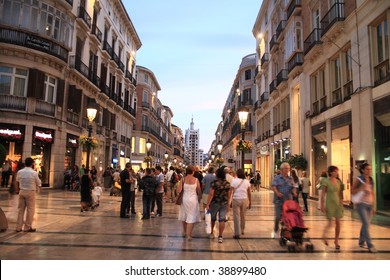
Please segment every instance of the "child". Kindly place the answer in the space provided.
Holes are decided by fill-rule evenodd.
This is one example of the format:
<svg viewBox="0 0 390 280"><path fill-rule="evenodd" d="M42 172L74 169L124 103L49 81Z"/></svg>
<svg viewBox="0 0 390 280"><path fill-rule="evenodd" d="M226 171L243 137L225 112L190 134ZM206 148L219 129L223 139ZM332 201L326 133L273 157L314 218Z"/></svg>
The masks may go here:
<svg viewBox="0 0 390 280"><path fill-rule="evenodd" d="M102 187L98 184L99 185L96 185L92 191L93 200L94 200L95 207L99 206L100 201L100 197L103 193L103 191Z"/></svg>

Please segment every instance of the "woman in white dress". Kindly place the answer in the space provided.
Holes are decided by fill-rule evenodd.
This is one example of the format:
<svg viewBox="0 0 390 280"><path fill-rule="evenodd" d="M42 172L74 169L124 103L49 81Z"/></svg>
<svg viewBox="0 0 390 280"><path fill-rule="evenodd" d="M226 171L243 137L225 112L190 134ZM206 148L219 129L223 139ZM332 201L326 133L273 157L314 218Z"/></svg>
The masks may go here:
<svg viewBox="0 0 390 280"><path fill-rule="evenodd" d="M183 237L187 236L188 240L192 240L192 234L193 228L195 223L201 221L199 207L199 202L201 198L201 194L200 183L198 179L193 176L194 172L194 168L191 166L186 167L186 175L178 185L177 190L179 194L184 187L183 199L182 203L180 207L178 220L182 221L183 227Z"/></svg>

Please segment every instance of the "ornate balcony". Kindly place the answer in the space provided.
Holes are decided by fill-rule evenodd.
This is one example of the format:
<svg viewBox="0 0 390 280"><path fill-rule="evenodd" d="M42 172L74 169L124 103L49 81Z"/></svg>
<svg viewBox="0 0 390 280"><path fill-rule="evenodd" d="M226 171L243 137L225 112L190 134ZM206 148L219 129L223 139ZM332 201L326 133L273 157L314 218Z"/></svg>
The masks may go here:
<svg viewBox="0 0 390 280"><path fill-rule="evenodd" d="M316 44L322 44L321 37L322 29L318 28L315 28L304 41L304 52L305 56Z"/></svg>
<svg viewBox="0 0 390 280"><path fill-rule="evenodd" d="M268 53L264 53L262 57L261 58L261 66L264 66L269 60L269 55Z"/></svg>
<svg viewBox="0 0 390 280"><path fill-rule="evenodd" d="M374 67L374 85L375 87L380 85L390 80L390 73L389 60L387 59L382 62Z"/></svg>
<svg viewBox="0 0 390 280"><path fill-rule="evenodd" d="M322 19L321 22L321 26L323 31L322 34L323 36L336 22L345 20L344 7L344 3L335 3L325 15Z"/></svg>
<svg viewBox="0 0 390 280"><path fill-rule="evenodd" d="M262 104L266 102L269 101L269 93L267 92L263 92L260 98L261 105Z"/></svg>
<svg viewBox="0 0 390 280"><path fill-rule="evenodd" d="M276 86L279 86L283 81L287 81L288 79L288 73L287 69L283 69L277 74L276 81L277 79Z"/></svg>
<svg viewBox="0 0 390 280"><path fill-rule="evenodd" d="M288 61L288 73L290 73L296 66L300 66L303 65L303 61L304 57L303 52L296 52L292 58Z"/></svg>
<svg viewBox="0 0 390 280"><path fill-rule="evenodd" d="M55 104L50 103L40 100L36 100L35 111L37 113L38 113L54 117L55 115Z"/></svg>
<svg viewBox="0 0 390 280"><path fill-rule="evenodd" d="M78 18L82 19L85 24L90 28L91 28L91 21L92 21L90 16L87 12L84 7L80 6L79 5L78 12Z"/></svg>
<svg viewBox="0 0 390 280"><path fill-rule="evenodd" d="M287 19L288 21L291 16L292 15L299 12L301 9L302 4L302 0L292 0L289 5L287 9Z"/></svg>
<svg viewBox="0 0 390 280"><path fill-rule="evenodd" d="M269 93L271 94L275 91L277 90L277 84L276 86L277 80L275 79L270 83L269 88Z"/></svg>
<svg viewBox="0 0 390 280"><path fill-rule="evenodd" d="M281 20L279 24L276 29L276 37L278 41L279 39L279 38L282 33L286 27L287 21L285 20Z"/></svg>
<svg viewBox="0 0 390 280"><path fill-rule="evenodd" d="M269 44L271 52L273 49L273 47L278 45L279 43L277 42L277 38L276 34L274 35L273 35L271 39Z"/></svg>
<svg viewBox="0 0 390 280"><path fill-rule="evenodd" d="M95 35L99 42L103 41L102 40L102 33L100 29L98 28L96 24L94 24L92 25L91 34Z"/></svg>
<svg viewBox="0 0 390 280"><path fill-rule="evenodd" d="M22 111L26 111L26 106L27 100L25 97L21 97L12 95L0 95L0 109L15 110Z"/></svg>

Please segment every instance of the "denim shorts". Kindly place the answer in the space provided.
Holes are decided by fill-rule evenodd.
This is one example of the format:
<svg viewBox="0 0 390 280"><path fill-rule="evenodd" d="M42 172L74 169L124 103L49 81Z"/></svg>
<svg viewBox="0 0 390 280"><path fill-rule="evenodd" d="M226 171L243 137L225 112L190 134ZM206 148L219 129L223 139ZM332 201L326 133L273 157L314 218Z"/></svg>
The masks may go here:
<svg viewBox="0 0 390 280"><path fill-rule="evenodd" d="M217 220L216 215L217 217L217 213L219 213L219 217L218 221L220 222L224 222L225 221L228 207L227 204L221 204L214 202L213 201L210 205L211 219L212 221L216 221Z"/></svg>

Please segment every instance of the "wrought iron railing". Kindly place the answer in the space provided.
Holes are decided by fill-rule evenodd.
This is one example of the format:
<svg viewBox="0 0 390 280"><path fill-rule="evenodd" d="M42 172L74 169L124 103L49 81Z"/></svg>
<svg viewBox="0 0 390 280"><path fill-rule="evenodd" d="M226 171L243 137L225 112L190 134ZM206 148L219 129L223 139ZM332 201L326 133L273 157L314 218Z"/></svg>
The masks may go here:
<svg viewBox="0 0 390 280"><path fill-rule="evenodd" d="M318 28L315 28L304 41L304 50L305 56L316 44L320 44L322 43L321 38L322 29Z"/></svg>
<svg viewBox="0 0 390 280"><path fill-rule="evenodd" d="M55 117L55 104L50 103L40 100L36 100L35 108L35 112L38 113Z"/></svg>
<svg viewBox="0 0 390 280"><path fill-rule="evenodd" d="M91 27L91 21L92 21L90 16L87 12L84 7L80 6L79 5L78 12L78 17L82 19L87 25L90 29Z"/></svg>
<svg viewBox="0 0 390 280"><path fill-rule="evenodd" d="M287 9L287 21L290 18L294 11L295 10L299 8L301 8L302 3L301 2L303 1L299 0L292 0L289 5Z"/></svg>
<svg viewBox="0 0 390 280"><path fill-rule="evenodd" d="M289 73L297 66L303 65L303 63L304 57L303 52L296 52L293 57L289 60L288 65L288 73Z"/></svg>
<svg viewBox="0 0 390 280"><path fill-rule="evenodd" d="M0 108L2 109L17 110L22 111L26 111L26 108L27 98L18 96L10 95L0 95Z"/></svg>
<svg viewBox="0 0 390 280"><path fill-rule="evenodd" d="M264 53L262 57L261 58L261 64L262 66L269 61L269 54L268 53Z"/></svg>
<svg viewBox="0 0 390 280"><path fill-rule="evenodd" d="M324 35L336 22L345 20L344 9L344 3L335 3L325 15L322 19L321 22L321 26L323 30L322 35Z"/></svg>
<svg viewBox="0 0 390 280"><path fill-rule="evenodd" d="M92 25L91 34L92 34L96 36L100 43L102 40L102 33L100 29L98 28L96 24L94 24Z"/></svg>

